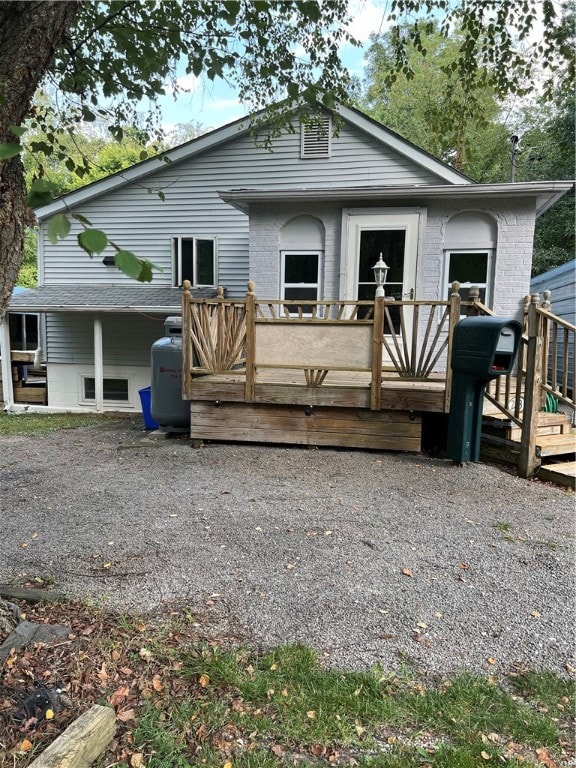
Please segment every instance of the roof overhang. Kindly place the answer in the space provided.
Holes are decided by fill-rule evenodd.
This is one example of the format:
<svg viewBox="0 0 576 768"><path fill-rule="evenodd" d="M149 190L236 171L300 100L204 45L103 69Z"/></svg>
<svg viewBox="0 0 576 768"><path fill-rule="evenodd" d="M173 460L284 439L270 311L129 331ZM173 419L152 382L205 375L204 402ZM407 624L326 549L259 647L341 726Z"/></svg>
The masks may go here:
<svg viewBox="0 0 576 768"><path fill-rule="evenodd" d="M251 203L305 202L313 201L351 203L361 201L371 202L414 201L424 204L429 200L465 199L471 201L481 199L491 201L514 198L532 198L535 202L537 217L541 215L574 186L574 181L550 181L548 182L529 182L494 184L458 184L379 186L344 188L329 187L325 188L259 189L240 189L224 190L219 192L221 199L244 212L248 212Z"/></svg>
<svg viewBox="0 0 576 768"><path fill-rule="evenodd" d="M87 286L61 285L48 285L21 291L11 297L7 312L26 313L51 312L56 313L137 313L157 315L176 315L181 313L181 289L164 286ZM217 294L214 288L193 290L192 295L196 298L210 298Z"/></svg>

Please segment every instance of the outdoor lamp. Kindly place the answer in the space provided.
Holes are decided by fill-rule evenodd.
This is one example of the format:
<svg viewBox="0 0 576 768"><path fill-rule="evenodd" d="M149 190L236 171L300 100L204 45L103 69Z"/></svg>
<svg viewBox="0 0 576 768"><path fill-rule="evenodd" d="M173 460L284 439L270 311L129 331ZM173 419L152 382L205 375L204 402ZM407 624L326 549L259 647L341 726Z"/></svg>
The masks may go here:
<svg viewBox="0 0 576 768"><path fill-rule="evenodd" d="M375 297L384 297L385 293L383 288L388 273L389 267L382 259L382 253L379 254L379 259L373 268L376 283L377 287Z"/></svg>

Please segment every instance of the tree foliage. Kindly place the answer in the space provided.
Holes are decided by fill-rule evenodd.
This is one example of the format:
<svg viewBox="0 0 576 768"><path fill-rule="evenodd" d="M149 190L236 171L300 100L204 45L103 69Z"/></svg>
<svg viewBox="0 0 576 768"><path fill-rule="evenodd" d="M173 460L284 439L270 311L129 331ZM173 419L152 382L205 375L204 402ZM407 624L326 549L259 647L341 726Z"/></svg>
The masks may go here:
<svg viewBox="0 0 576 768"><path fill-rule="evenodd" d="M466 87L452 66L459 54L462 36L457 30L449 38L440 34L437 23L431 21L426 32L421 32L420 41L427 53L423 57L412 42L407 42L407 60L410 72L400 71L391 82L389 75L394 63L393 32L373 37L367 54L366 85L361 105L372 116L414 143L480 182L502 180L509 141L507 128L498 121L501 107L494 88L485 70L478 69Z"/></svg>

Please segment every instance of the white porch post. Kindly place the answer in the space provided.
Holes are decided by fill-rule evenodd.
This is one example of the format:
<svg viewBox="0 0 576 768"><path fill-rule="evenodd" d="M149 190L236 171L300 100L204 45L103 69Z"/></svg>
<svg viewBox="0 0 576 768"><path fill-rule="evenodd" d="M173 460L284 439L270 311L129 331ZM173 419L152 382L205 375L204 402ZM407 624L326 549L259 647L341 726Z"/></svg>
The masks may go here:
<svg viewBox="0 0 576 768"><path fill-rule="evenodd" d="M12 376L11 355L8 315L6 314L4 320L0 320L0 345L1 363L2 383L4 408L7 410L11 409L14 404L14 396Z"/></svg>
<svg viewBox="0 0 576 768"><path fill-rule="evenodd" d="M103 412L104 408L103 383L104 374L103 359L102 324L101 316L95 316L93 325L94 337L94 370L95 392L95 407L97 412Z"/></svg>

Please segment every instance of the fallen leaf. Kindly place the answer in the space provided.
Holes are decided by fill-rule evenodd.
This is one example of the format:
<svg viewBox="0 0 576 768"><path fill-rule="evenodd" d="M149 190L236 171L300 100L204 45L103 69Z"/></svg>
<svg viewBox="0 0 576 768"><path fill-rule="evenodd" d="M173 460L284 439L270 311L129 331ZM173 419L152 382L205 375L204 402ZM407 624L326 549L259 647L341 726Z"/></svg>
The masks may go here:
<svg viewBox="0 0 576 768"><path fill-rule="evenodd" d="M144 764L143 753L133 753L130 759L130 764L132 768L143 768Z"/></svg>
<svg viewBox="0 0 576 768"><path fill-rule="evenodd" d="M310 719L315 719L316 717L316 712L312 710L308 711L307 712L307 717Z"/></svg>
<svg viewBox="0 0 576 768"><path fill-rule="evenodd" d="M496 659L493 657L488 657L487 662L492 665L496 665L498 663Z"/></svg>
<svg viewBox="0 0 576 768"><path fill-rule="evenodd" d="M102 564L102 569L106 570L111 568L112 563L111 562L107 562Z"/></svg>
<svg viewBox="0 0 576 768"><path fill-rule="evenodd" d="M154 659L152 652L146 648L142 647L139 652L139 656L146 661L150 661Z"/></svg>
<svg viewBox="0 0 576 768"><path fill-rule="evenodd" d="M489 755L486 751L482 751L481 753L481 757L485 760L490 760L491 758L490 753Z"/></svg>
<svg viewBox="0 0 576 768"><path fill-rule="evenodd" d="M408 568L403 568L402 571L402 573L406 576L410 577L414 577L414 575L412 571Z"/></svg>
<svg viewBox="0 0 576 768"><path fill-rule="evenodd" d="M531 616L537 618L541 617L541 613L539 611L535 610L531 612Z"/></svg>
<svg viewBox="0 0 576 768"><path fill-rule="evenodd" d="M155 691L159 692L163 690L163 686L164 687L159 674L155 674L152 679L152 685Z"/></svg>
<svg viewBox="0 0 576 768"><path fill-rule="evenodd" d="M135 709L128 709L117 713L117 719L122 722L135 721Z"/></svg>
<svg viewBox="0 0 576 768"><path fill-rule="evenodd" d="M206 674L202 674L199 678L199 683L201 687L206 688L209 686L210 682L210 677Z"/></svg>
<svg viewBox="0 0 576 768"><path fill-rule="evenodd" d="M233 765L232 761L227 760L223 765L223 768L232 768L233 766Z"/></svg>
<svg viewBox="0 0 576 768"><path fill-rule="evenodd" d="M33 744L27 739L24 739L20 744L18 747L18 751L21 752L26 752L33 748Z"/></svg>
<svg viewBox="0 0 576 768"><path fill-rule="evenodd" d="M282 757L283 753L283 750L280 744L276 744L271 747L272 752L278 757Z"/></svg>

